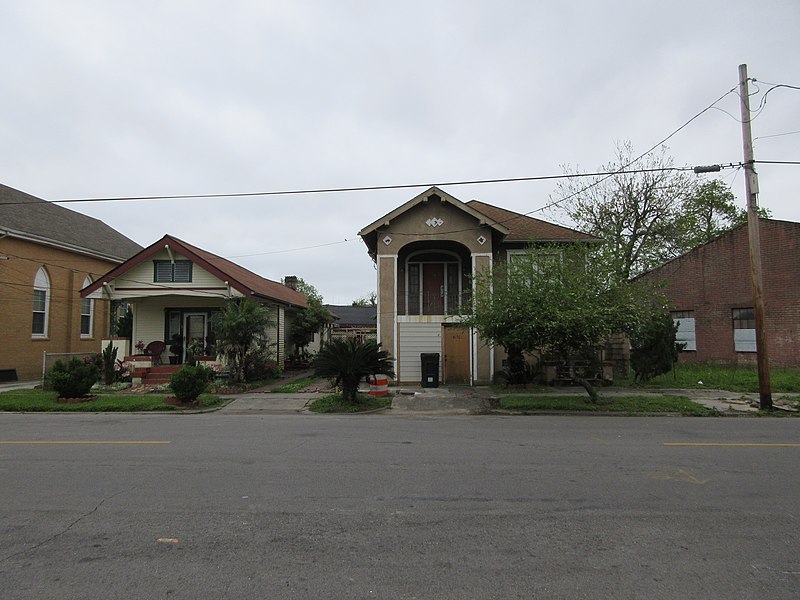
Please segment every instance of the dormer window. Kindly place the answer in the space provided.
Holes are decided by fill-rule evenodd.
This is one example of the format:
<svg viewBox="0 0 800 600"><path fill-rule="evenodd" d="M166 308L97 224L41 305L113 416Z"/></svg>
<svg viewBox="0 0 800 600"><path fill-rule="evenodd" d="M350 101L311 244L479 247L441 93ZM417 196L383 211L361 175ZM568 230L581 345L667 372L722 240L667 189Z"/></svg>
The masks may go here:
<svg viewBox="0 0 800 600"><path fill-rule="evenodd" d="M187 283L192 282L192 262L187 260L179 260L175 261L163 260L156 260L154 263L154 282L176 282Z"/></svg>

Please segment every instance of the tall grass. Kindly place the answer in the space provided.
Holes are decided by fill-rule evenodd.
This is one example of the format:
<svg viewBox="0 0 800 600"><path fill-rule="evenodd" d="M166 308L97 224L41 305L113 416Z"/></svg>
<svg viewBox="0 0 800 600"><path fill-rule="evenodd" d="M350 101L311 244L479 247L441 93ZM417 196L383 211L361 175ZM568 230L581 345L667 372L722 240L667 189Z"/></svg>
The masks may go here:
<svg viewBox="0 0 800 600"><path fill-rule="evenodd" d="M640 386L654 388L717 389L740 392L759 392L757 368L753 367L739 367L713 364L697 363L678 363L672 372L656 377ZM771 368L770 373L772 392L800 392L800 369L778 368ZM618 380L617 384L632 384L633 378L626 380Z"/></svg>

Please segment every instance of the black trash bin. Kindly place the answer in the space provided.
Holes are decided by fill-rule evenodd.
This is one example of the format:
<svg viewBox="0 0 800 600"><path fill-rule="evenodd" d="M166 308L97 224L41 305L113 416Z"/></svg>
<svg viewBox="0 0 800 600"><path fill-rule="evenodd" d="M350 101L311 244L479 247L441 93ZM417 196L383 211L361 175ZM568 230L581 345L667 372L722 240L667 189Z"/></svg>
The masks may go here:
<svg viewBox="0 0 800 600"><path fill-rule="evenodd" d="M435 388L439 387L439 367L440 353L420 353L421 363L421 386L426 387Z"/></svg>

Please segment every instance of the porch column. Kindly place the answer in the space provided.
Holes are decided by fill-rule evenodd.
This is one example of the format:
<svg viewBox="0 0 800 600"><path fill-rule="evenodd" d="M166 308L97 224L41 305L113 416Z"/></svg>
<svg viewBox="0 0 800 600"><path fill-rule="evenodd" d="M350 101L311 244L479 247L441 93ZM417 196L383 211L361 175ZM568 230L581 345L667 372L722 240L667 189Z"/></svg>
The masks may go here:
<svg viewBox="0 0 800 600"><path fill-rule="evenodd" d="M400 376L398 371L397 316L397 255L379 255L377 259L378 282L377 305L377 336L383 350L389 351L392 356L395 373L398 380Z"/></svg>
<svg viewBox="0 0 800 600"><path fill-rule="evenodd" d="M473 330L472 337L473 360L472 367L472 375L473 385L486 385L491 383L494 370L494 352L492 347ZM472 253L472 272L473 278L480 273L491 273L492 267L492 257L491 253ZM473 294L475 290L473 285Z"/></svg>

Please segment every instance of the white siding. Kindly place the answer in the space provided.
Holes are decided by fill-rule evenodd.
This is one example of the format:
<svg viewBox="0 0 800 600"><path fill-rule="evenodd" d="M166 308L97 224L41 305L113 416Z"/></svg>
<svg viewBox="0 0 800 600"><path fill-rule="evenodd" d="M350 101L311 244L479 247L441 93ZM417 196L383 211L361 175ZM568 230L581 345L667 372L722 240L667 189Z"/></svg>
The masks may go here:
<svg viewBox="0 0 800 600"><path fill-rule="evenodd" d="M185 283L154 283L154 260L170 260L168 253L164 250L137 265L115 280L115 289L133 289L150 288L152 292L145 291L142 293L157 293L162 290L166 293L175 293L175 289L186 288L215 288L211 290L207 290L202 293L212 298L216 296L223 297L227 296L227 287L224 282L202 268L194 262L192 266L192 281ZM175 260L190 260L178 254L174 254ZM129 293L128 296L136 296L136 293Z"/></svg>
<svg viewBox="0 0 800 600"><path fill-rule="evenodd" d="M179 309L198 308L221 308L224 304L224 300L202 297L193 297L185 296L173 297L158 297L135 301L133 341L134 346L140 339L145 345L156 340L165 341L169 347L169 340L163 340L165 329L165 308Z"/></svg>
<svg viewBox="0 0 800 600"><path fill-rule="evenodd" d="M399 345L399 375L401 383L421 383L421 365L420 354L432 352L440 353L439 375L441 382L442 356L441 323L398 323Z"/></svg>
<svg viewBox="0 0 800 600"><path fill-rule="evenodd" d="M676 342L683 343L685 344L684 350L689 351L696 351L695 320L694 318L679 318L673 320L678 326L676 334Z"/></svg>

